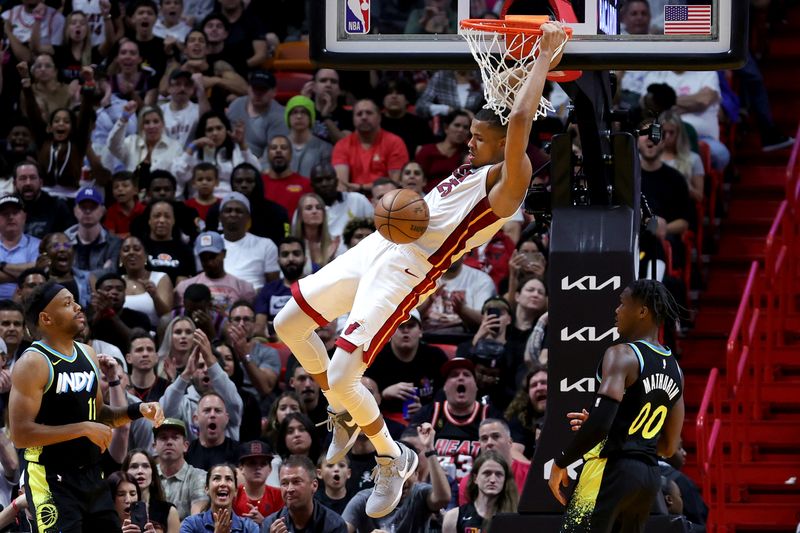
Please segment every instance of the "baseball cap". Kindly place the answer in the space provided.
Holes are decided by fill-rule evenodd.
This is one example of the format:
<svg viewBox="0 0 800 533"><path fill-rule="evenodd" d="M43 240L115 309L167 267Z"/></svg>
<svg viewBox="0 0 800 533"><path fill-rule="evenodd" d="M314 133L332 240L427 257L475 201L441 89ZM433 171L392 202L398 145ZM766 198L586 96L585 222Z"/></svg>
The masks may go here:
<svg viewBox="0 0 800 533"><path fill-rule="evenodd" d="M77 194L75 198L75 203L78 204L84 200L88 200L93 201L99 205L103 205L103 196L99 190L91 186L82 188Z"/></svg>
<svg viewBox="0 0 800 533"><path fill-rule="evenodd" d="M175 80L179 78L185 78L191 80L192 76L192 73L188 71L180 69L176 69L170 74L169 81Z"/></svg>
<svg viewBox="0 0 800 533"><path fill-rule="evenodd" d="M440 370L443 377L447 379L452 371L456 369L465 368L469 370L474 376L475 372L475 368L474 364L471 360L461 357L456 357L449 360L443 364Z"/></svg>
<svg viewBox="0 0 800 533"><path fill-rule="evenodd" d="M160 430L168 428L176 429L180 431L185 438L187 436L187 432L185 423L181 420L176 418L166 418L160 426L153 428L154 435L157 435Z"/></svg>
<svg viewBox="0 0 800 533"><path fill-rule="evenodd" d="M410 321L411 319L416 320L421 327L422 323L421 318L419 311L415 308L415 309L411 310L409 314L409 318L406 322Z"/></svg>
<svg viewBox="0 0 800 533"><path fill-rule="evenodd" d="M21 199L17 196L12 194L0 197L0 210L7 206L16 206L19 210L23 209L23 203Z"/></svg>
<svg viewBox="0 0 800 533"><path fill-rule="evenodd" d="M249 84L255 87L260 87L268 89L276 88L276 80L273 74L268 71L259 69L251 72L248 78Z"/></svg>
<svg viewBox="0 0 800 533"><path fill-rule="evenodd" d="M195 252L198 256L204 252L215 253L219 253L225 250L225 246L223 237L219 233L210 231L199 234L195 242Z"/></svg>
<svg viewBox="0 0 800 533"><path fill-rule="evenodd" d="M239 450L239 462L241 463L244 459L256 457L265 457L271 460L274 454L269 445L262 441L258 440L253 440L240 445Z"/></svg>
<svg viewBox="0 0 800 533"><path fill-rule="evenodd" d="M230 192L225 195L221 201L219 209L221 213L226 204L231 201L237 201L243 204L246 208L249 214L250 212L250 202L246 196L239 192Z"/></svg>

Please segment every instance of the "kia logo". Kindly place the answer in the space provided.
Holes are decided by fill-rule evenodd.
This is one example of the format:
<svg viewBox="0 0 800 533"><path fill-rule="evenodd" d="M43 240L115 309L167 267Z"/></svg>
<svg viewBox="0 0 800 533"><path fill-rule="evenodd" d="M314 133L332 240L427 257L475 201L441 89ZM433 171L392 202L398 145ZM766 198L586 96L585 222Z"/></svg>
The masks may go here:
<svg viewBox="0 0 800 533"><path fill-rule="evenodd" d="M595 379L590 377L585 377L571 384L569 384L568 378L562 379L560 383L560 392L566 392L574 391L579 392L588 392L595 393Z"/></svg>
<svg viewBox="0 0 800 533"><path fill-rule="evenodd" d="M610 286L614 290L620 289L621 283L621 276L614 276L598 284L598 277L591 275L593 276L583 276L570 283L570 276L566 276L561 279L561 289L564 291L574 290L587 291L598 291L603 290Z"/></svg>
<svg viewBox="0 0 800 533"><path fill-rule="evenodd" d="M598 334L594 326L587 326L570 333L568 327L564 327L561 331L560 340L564 342L572 341L589 342L596 342L601 341L610 336L613 341L616 341L620 336L616 327L614 327L602 333Z"/></svg>

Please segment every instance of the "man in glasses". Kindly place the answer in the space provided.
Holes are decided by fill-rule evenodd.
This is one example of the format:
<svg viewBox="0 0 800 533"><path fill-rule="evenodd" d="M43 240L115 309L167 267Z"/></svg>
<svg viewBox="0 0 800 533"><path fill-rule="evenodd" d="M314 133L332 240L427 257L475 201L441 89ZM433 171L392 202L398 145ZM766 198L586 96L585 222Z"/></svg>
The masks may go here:
<svg viewBox="0 0 800 533"><path fill-rule="evenodd" d="M265 344L266 339L255 336L255 310L249 302L241 300L232 304L228 317L228 326L226 332L229 343L233 349L233 353L244 372L244 389L261 397L270 394L276 385L281 368L281 362L279 354L275 349Z"/></svg>

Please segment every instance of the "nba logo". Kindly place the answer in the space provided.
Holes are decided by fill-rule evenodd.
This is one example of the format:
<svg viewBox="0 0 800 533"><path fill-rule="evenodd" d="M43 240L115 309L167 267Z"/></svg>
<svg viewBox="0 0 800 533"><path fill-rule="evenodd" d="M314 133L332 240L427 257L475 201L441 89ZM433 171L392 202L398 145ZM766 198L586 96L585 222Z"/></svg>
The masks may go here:
<svg viewBox="0 0 800 533"><path fill-rule="evenodd" d="M346 5L345 30L347 34L367 34L370 30L370 0L347 0Z"/></svg>

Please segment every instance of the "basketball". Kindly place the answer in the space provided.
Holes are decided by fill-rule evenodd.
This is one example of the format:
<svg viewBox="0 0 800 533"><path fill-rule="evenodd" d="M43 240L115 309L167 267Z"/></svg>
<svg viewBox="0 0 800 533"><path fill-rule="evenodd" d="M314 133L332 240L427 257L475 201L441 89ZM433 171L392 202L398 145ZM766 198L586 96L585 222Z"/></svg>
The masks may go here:
<svg viewBox="0 0 800 533"><path fill-rule="evenodd" d="M376 205L374 215L374 223L376 228L384 238L398 244L406 244L414 241L424 234L427 229L429 221L429 209L423 198L416 192L406 189L396 189L385 194Z"/></svg>

